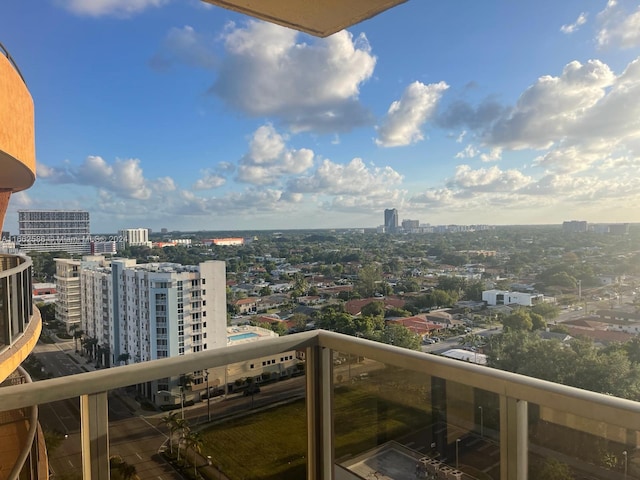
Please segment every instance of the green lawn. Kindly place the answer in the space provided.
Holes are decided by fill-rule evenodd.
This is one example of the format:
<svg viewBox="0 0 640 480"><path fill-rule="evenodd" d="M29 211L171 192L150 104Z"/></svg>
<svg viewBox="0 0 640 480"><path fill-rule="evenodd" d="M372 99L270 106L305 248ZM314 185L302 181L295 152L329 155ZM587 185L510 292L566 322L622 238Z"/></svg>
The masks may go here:
<svg viewBox="0 0 640 480"><path fill-rule="evenodd" d="M203 454L211 456L213 461L232 480L291 480L304 479L306 470L306 414L304 401L298 401L291 404L218 425L202 432L204 440ZM334 399L335 407L335 442L336 458L358 454L387 441L396 439L430 422L430 413L425 406L424 390L403 382L404 388L396 384L398 377L378 375L377 378L338 388Z"/></svg>

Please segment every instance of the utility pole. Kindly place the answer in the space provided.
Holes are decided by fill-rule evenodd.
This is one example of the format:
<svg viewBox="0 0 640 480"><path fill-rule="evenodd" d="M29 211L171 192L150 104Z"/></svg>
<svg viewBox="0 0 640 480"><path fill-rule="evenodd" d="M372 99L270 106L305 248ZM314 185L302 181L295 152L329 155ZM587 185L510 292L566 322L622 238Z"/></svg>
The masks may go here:
<svg viewBox="0 0 640 480"><path fill-rule="evenodd" d="M207 410L208 422L211 422L210 404L210 400L211 392L209 386L209 372L206 368L204 371L206 376L207 397Z"/></svg>

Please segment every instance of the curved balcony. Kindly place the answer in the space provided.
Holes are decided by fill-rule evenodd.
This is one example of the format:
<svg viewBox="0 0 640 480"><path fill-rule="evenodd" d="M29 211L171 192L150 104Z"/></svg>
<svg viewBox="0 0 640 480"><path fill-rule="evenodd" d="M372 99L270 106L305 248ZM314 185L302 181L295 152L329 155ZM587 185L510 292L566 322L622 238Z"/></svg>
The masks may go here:
<svg viewBox="0 0 640 480"><path fill-rule="evenodd" d="M16 255L0 254L0 381L2 381L15 371L31 352L37 343L41 330L41 321L39 311L33 306L31 296L31 287L32 265L31 259L25 256Z"/></svg>
<svg viewBox="0 0 640 480"><path fill-rule="evenodd" d="M3 183L0 187L0 225L2 225L11 193L27 189L35 182L35 143L34 106L32 98L22 76L15 63L4 46L0 43L0 100L0 155L0 163L3 173Z"/></svg>
<svg viewBox="0 0 640 480"><path fill-rule="evenodd" d="M43 479L48 478L48 460L45 445L44 436L38 422L38 407L35 406L0 412L0 438L12 440L0 442L0 461L3 467L3 472L10 472L7 478L20 478ZM16 371L11 374L0 386L5 387L27 383L31 383L31 378L23 368L19 367Z"/></svg>

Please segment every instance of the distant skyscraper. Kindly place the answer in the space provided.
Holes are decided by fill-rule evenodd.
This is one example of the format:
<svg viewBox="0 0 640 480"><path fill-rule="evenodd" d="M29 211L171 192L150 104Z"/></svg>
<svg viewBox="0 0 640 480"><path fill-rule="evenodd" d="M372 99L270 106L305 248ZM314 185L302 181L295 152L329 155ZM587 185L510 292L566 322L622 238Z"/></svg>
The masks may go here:
<svg viewBox="0 0 640 480"><path fill-rule="evenodd" d="M134 228L132 229L124 229L119 231L119 242L121 247L128 246L146 246L151 247L153 243L149 241L149 233L148 229L144 228Z"/></svg>
<svg viewBox="0 0 640 480"><path fill-rule="evenodd" d="M402 227L405 232L409 232L416 231L419 227L419 220L410 220L406 219L402 221Z"/></svg>
<svg viewBox="0 0 640 480"><path fill-rule="evenodd" d="M397 231L398 225L398 213L397 209L385 209L384 214L384 225L386 231L392 233Z"/></svg>
<svg viewBox="0 0 640 480"><path fill-rule="evenodd" d="M39 251L43 252L64 251L77 254L90 253L91 247L89 212L77 210L70 211L62 210L19 210L19 234L16 242L23 251Z"/></svg>
<svg viewBox="0 0 640 480"><path fill-rule="evenodd" d="M571 221L567 221L563 222L563 231L565 232L578 233L587 232L587 221L579 221L573 220Z"/></svg>

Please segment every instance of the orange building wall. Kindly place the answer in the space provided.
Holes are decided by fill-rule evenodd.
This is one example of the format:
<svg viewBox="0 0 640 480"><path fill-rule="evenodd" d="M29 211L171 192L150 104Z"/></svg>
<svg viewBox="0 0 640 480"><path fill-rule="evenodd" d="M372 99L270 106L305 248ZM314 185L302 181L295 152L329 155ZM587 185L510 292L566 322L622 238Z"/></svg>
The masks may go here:
<svg viewBox="0 0 640 480"><path fill-rule="evenodd" d="M11 191L3 191L5 192L0 191L0 230L2 229L4 222L4 218L7 210L9 199L10 199Z"/></svg>
<svg viewBox="0 0 640 480"><path fill-rule="evenodd" d="M0 53L0 170L2 174L0 178L0 227L3 223L9 199L10 192L20 191L30 187L35 180L35 145L34 104L27 87L14 67L4 55Z"/></svg>

